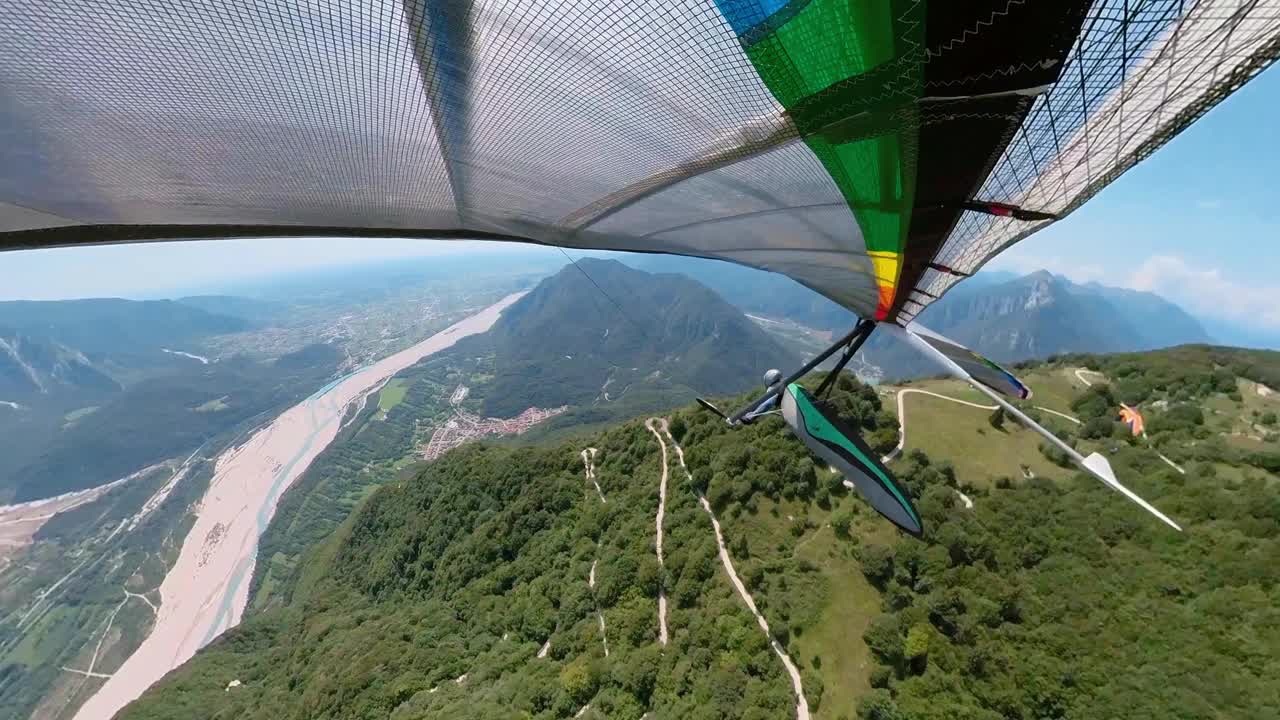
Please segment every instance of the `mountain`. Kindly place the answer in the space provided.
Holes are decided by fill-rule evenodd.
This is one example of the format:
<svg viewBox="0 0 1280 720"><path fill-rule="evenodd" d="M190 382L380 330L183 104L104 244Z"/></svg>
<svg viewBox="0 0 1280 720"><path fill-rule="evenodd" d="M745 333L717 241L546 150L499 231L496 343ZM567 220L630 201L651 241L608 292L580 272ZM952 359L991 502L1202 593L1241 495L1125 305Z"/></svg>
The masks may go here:
<svg viewBox="0 0 1280 720"><path fill-rule="evenodd" d="M83 353L52 341L32 338L0 327L0 398L13 402L24 402L31 396L68 391L108 392L121 389L121 385L95 366Z"/></svg>
<svg viewBox="0 0 1280 720"><path fill-rule="evenodd" d="M1111 352L1126 349L1141 349L1150 344L1128 318L1102 296L1082 292L1063 279L1043 270L1014 280L987 287L972 288L961 285L925 310L918 319L925 325L998 360L1009 362L1071 351Z"/></svg>
<svg viewBox="0 0 1280 720"><path fill-rule="evenodd" d="M1211 339L1201 322L1173 303L1153 293L1106 286L1093 282L1082 285L1074 285L1058 276L1057 281L1066 283L1072 292L1097 294L1112 304L1135 329L1144 344L1138 347L1125 349L1147 350L1192 343L1210 343Z"/></svg>
<svg viewBox="0 0 1280 720"><path fill-rule="evenodd" d="M238 318L254 327L266 325L286 315L290 310L290 305L282 301L275 301L228 295L198 295L178 298L175 302L181 305L198 309L215 316Z"/></svg>
<svg viewBox="0 0 1280 720"><path fill-rule="evenodd" d="M998 361L1012 363L1070 352L1103 353L1154 349L1171 345L1209 342L1209 337L1200 324L1183 310L1154 294L1097 285L1078 285L1044 270L1003 282L971 284L966 280L926 309L917 319L924 325ZM939 369L912 349L901 346L891 338L873 336L865 348L865 360L884 369L891 379L936 374Z"/></svg>
<svg viewBox="0 0 1280 720"><path fill-rule="evenodd" d="M1213 328L1213 336L1217 341L1227 345L1261 349L1280 350L1280 328L1269 328L1256 325L1252 326L1242 324L1219 318L1210 318L1206 317L1201 319Z"/></svg>
<svg viewBox="0 0 1280 720"><path fill-rule="evenodd" d="M819 330L845 331L851 327L856 319L850 311L785 276L723 261L672 255L625 255L626 265L653 273L675 273L687 276L710 288L731 304L746 313L759 314L775 318L787 318Z"/></svg>
<svg viewBox="0 0 1280 720"><path fill-rule="evenodd" d="M993 429L987 411L913 398L909 451L890 464L927 523L922 540L895 533L772 418L737 430L693 406L670 412L670 436L641 417L562 444L517 448L474 442L386 483L300 560L302 580L286 604L245 614L243 623L215 640L122 711L121 720L306 717L469 718L795 718L801 702L815 718L1239 717L1269 719L1280 706L1280 625L1276 621L1280 511L1270 490L1280 469L1280 442L1273 432L1245 440L1235 434L1280 401L1257 391L1257 382L1280 385L1280 355L1193 346L1152 353L1091 357L1027 368L1035 385L1055 385L1043 402L1088 421L1054 426L1085 452L1104 451L1127 484L1184 523L1186 534L1176 534L1103 486L1053 464L1030 432L1013 424ZM1073 385L1070 370L1083 364L1144 394L1150 442L1134 440L1114 418L1109 388ZM855 427L895 430L896 420L876 390L841 380L831 399ZM946 420L933 456L921 452L927 407ZM962 393L958 380L927 384L942 393ZM1035 478L1018 471L1028 452L1038 463Z"/></svg>
<svg viewBox="0 0 1280 720"><path fill-rule="evenodd" d="M118 299L85 299L56 301L18 301L0 302L0 326L31 338L53 341L87 354L136 355L209 335L234 332L248 328L244 319L211 313L197 307L169 300L141 301Z"/></svg>
<svg viewBox="0 0 1280 720"><path fill-rule="evenodd" d="M694 392L716 394L736 392L758 383L768 368L793 366L797 358L709 288L682 275L645 273L613 260L585 258L546 279L506 311L485 338L495 353L493 384L486 390L484 412L492 417L510 417L528 408L613 402L632 393L660 390L683 393L687 400Z"/></svg>
<svg viewBox="0 0 1280 720"><path fill-rule="evenodd" d="M151 464L188 453L203 442L245 422L260 420L260 416L297 401L332 377L343 357L332 344L316 344L266 364L241 357L144 379L100 400L83 414L73 414L46 433L38 454L12 462L10 457L0 458L0 504L11 494L18 503L105 484Z"/></svg>
<svg viewBox="0 0 1280 720"><path fill-rule="evenodd" d="M201 339L214 335L248 329L251 321L173 301L137 301L118 299L88 299L59 301L0 301L0 400L62 411L99 404L103 396L155 375L190 370L195 361L182 353L196 349ZM214 304L230 307L247 307L233 298L218 298Z"/></svg>
<svg viewBox="0 0 1280 720"><path fill-rule="evenodd" d="M923 324L998 360L1011 362L1044 357L1063 352L1108 352L1146 350L1182 344L1211 342L1201 323L1176 305L1154 294L1092 283L1081 285L1042 270L1025 276L999 271L982 272L963 281L924 311L919 318ZM775 318L783 318L817 330L841 332L851 327L855 319L852 313L782 275L713 260L659 255L628 258L627 263L639 268L679 273L703 282L744 312ZM873 336L863 353L868 362L884 368L888 377L907 377L938 372L931 363L888 338Z"/></svg>

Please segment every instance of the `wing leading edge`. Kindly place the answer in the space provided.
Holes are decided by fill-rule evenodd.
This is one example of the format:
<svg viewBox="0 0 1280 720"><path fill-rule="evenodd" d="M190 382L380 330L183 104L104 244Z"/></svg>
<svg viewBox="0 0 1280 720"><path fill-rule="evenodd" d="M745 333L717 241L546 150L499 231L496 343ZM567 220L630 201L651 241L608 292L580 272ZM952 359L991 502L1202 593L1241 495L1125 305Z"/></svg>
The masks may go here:
<svg viewBox="0 0 1280 720"><path fill-rule="evenodd" d="M1024 396L1016 388L1027 388L1010 373L993 362L962 346L914 323L906 328L886 323L879 327L933 359L952 375L967 382L990 398L1026 426L1066 453L1076 465L1178 531L1183 530L1177 523L1119 482L1108 460L1097 452L1085 457L1051 432L1034 421L1006 399L1002 393L1023 399L1030 396L1029 389ZM976 367L979 371L972 374L967 370ZM961 362L970 356L977 360Z"/></svg>
<svg viewBox="0 0 1280 720"><path fill-rule="evenodd" d="M792 382L781 395L781 407L784 420L812 453L843 474L846 478L880 514L911 535L919 538L923 532L922 523L918 512L905 492L855 430L843 423L838 416L823 409L803 387Z"/></svg>

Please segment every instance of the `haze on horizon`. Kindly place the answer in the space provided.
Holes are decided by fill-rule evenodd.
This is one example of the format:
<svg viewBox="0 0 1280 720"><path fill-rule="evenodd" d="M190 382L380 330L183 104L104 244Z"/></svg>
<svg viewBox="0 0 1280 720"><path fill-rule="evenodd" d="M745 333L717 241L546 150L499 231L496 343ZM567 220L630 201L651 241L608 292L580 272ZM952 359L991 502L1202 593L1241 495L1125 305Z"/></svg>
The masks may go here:
<svg viewBox="0 0 1280 720"><path fill-rule="evenodd" d="M1230 327L1273 339L1264 344L1280 345L1280 243L1272 242L1280 228L1280 193L1272 181L1275 167L1280 167L1280 141L1270 129L1270 119L1280 99L1280 74L1270 69L1220 105L1159 152L1127 173L1077 212L998 256L987 268L1025 273L1043 268L1077 282L1095 282L1157 293L1187 309L1212 327ZM419 262L433 257L521 252L564 260L556 248L495 242L323 237L170 242L0 253L0 300L115 296L153 298L217 291L246 281L263 282L285 273L352 266L399 260Z"/></svg>

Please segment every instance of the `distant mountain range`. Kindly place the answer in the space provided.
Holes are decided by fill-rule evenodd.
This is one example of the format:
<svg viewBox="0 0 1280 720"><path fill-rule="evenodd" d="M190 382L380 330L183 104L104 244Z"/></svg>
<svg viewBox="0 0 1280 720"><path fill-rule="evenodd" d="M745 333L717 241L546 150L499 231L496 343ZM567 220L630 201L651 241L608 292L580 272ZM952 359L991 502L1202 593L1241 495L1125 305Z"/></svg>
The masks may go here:
<svg viewBox="0 0 1280 720"><path fill-rule="evenodd" d="M672 255L632 255L624 256L623 262L632 267L652 273L674 273L684 275L701 283L744 312L789 319L818 330L847 331L856 319L850 311L783 275L759 270L723 261Z"/></svg>
<svg viewBox="0 0 1280 720"><path fill-rule="evenodd" d="M163 347L192 338L241 330L248 326L244 319L210 312L195 306L171 300L139 301L119 299L85 299L58 301L22 301L0 302L0 326L32 338L52 340L88 354L123 354Z"/></svg>
<svg viewBox="0 0 1280 720"><path fill-rule="evenodd" d="M120 389L121 385L95 366L83 353L52 341L18 334L10 330L0 328L0 398L14 403L19 398L25 399L31 396L70 388L89 391L106 392Z"/></svg>
<svg viewBox="0 0 1280 720"><path fill-rule="evenodd" d="M0 502L35 499L110 481L151 463L192 450L200 442L315 389L332 375L342 357L337 347L316 344L268 364L235 357L207 364L197 357L202 339L251 327L250 319L201 309L197 303L261 316L262 306L235 298L197 298L192 302L97 299L42 302L0 302Z"/></svg>
<svg viewBox="0 0 1280 720"><path fill-rule="evenodd" d="M534 290L508 309L486 337L495 352L495 379L486 393L485 413L497 417L512 416L531 406L612 404L633 394L674 391L683 395L733 393L757 383L768 368L792 366L799 359L709 288L683 275L646 273L616 261L585 258L542 281Z"/></svg>
<svg viewBox="0 0 1280 720"><path fill-rule="evenodd" d="M1064 352L1111 352L1148 350L1182 344L1213 342L1201 323L1176 305L1154 294L1090 283L1082 285L1043 270L1024 276L999 272L981 273L964 281L921 313L920 323L999 361L1010 362L1041 358ZM664 256L635 258L635 266L681 273L707 283L745 312L786 319L820 330L844 331L856 320L850 312L783 276L710 260ZM862 357L883 369L889 379L934 374L938 371L930 362L885 336L872 336Z"/></svg>
<svg viewBox="0 0 1280 720"><path fill-rule="evenodd" d="M211 312L189 304L172 301L137 301L118 299L87 299L83 300L0 302L0 399L21 404L26 402L87 404L99 394L122 390L124 386L150 375L193 362L173 352L200 338L246 329L250 323L244 318Z"/></svg>

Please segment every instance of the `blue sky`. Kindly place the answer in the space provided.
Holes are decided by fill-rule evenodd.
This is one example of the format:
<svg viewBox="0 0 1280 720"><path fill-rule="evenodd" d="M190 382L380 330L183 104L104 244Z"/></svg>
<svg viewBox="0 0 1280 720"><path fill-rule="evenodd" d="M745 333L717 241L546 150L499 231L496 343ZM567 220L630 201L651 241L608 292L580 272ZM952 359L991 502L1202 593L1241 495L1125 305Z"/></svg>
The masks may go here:
<svg viewBox="0 0 1280 720"><path fill-rule="evenodd" d="M1069 217L1019 244L991 262L989 268L1022 271L1044 268L1078 281L1098 280L1102 283L1155 291L1201 316L1280 332L1280 136L1275 129L1275 117L1280 108L1280 71L1273 67L1217 107L1143 163L1135 167Z"/></svg>
<svg viewBox="0 0 1280 720"><path fill-rule="evenodd" d="M1272 128L1280 103L1280 71L1273 68L1238 92L1148 160L1132 170L1067 219L1026 240L991 263L990 268L1023 272L1044 268L1067 277L1158 292L1201 316L1280 334L1280 164L1280 136ZM501 251L511 246L491 243L315 238L134 245L0 254L0 299L47 299L90 296L154 297L216 287L220 282L293 270L399 257Z"/></svg>

